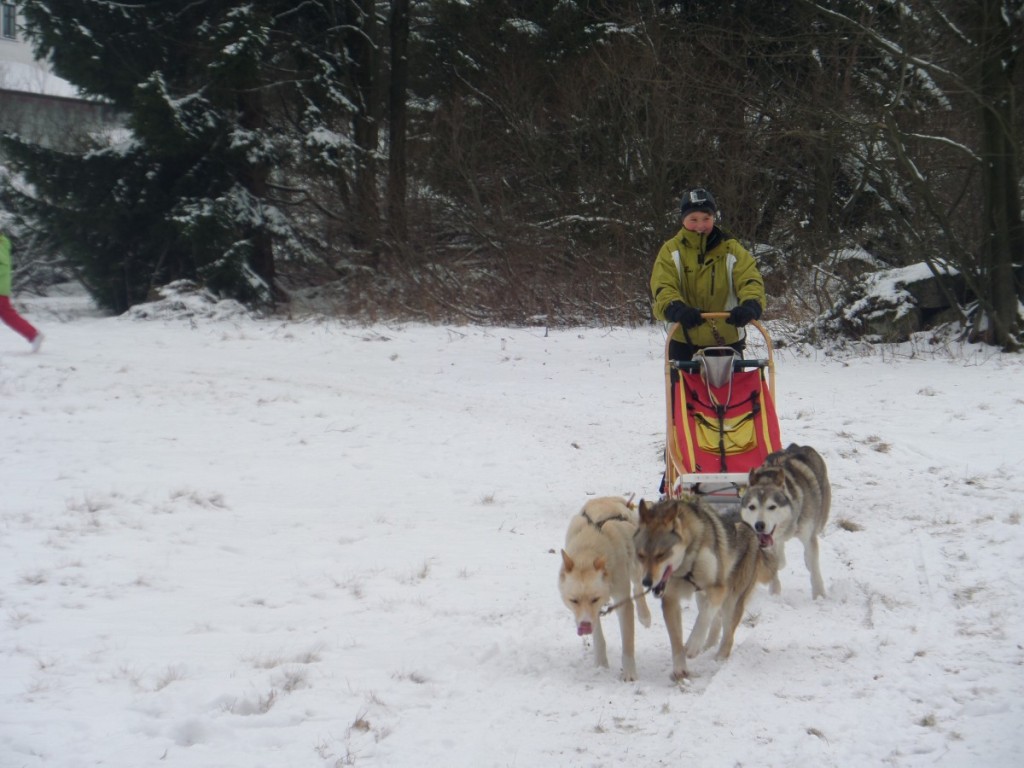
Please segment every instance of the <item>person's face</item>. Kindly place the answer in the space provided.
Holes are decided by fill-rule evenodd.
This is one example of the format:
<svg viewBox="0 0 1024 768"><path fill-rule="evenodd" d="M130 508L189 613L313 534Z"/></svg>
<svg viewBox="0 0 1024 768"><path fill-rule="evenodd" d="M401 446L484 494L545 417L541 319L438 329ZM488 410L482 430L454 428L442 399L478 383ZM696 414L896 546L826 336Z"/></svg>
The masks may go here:
<svg viewBox="0 0 1024 768"><path fill-rule="evenodd" d="M684 216L682 220L682 226L686 229L704 235L708 234L714 226L715 217L711 214L703 211L691 211Z"/></svg>

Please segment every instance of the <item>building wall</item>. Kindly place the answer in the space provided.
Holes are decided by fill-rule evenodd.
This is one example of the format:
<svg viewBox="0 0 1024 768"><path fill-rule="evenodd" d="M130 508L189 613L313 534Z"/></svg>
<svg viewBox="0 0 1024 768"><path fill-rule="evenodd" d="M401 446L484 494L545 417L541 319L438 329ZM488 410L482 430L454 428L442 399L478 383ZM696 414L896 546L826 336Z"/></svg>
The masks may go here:
<svg viewBox="0 0 1024 768"><path fill-rule="evenodd" d="M7 90L0 88L0 131L18 134L30 142L57 149L71 150L81 148L90 136L116 128L123 123L118 112L109 105L87 100Z"/></svg>

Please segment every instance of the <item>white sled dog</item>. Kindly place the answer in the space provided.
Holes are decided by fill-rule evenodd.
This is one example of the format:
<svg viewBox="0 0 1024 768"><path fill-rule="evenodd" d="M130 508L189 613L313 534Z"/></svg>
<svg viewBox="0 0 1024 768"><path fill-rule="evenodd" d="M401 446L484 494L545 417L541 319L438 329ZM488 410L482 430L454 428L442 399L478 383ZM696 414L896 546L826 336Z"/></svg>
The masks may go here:
<svg viewBox="0 0 1024 768"><path fill-rule="evenodd" d="M644 596L640 589L640 568L633 545L633 536L637 526L637 518L624 499L613 497L600 497L588 501L579 513L574 516L568 527L558 580L560 594L565 604L574 614L578 636L593 635L595 661L599 666L608 667L606 644L601 625L601 612L606 603L614 601L617 607L622 644L622 681L632 681L636 678L633 605L635 600L637 615L644 626L650 626L650 613Z"/></svg>
<svg viewBox="0 0 1024 768"><path fill-rule="evenodd" d="M725 660L731 653L735 633L747 603L757 583L769 583L776 577L776 565L772 553L759 549L757 537L751 528L741 521L723 519L717 512L696 496L685 495L678 499L668 499L649 505L642 500L639 505L639 525L634 538L636 551L643 568L642 584L653 588L653 593L662 600L662 610L671 646L673 679L680 680L687 676L686 657L692 658L721 639L716 659ZM698 615L688 640L683 644L681 601L695 594L697 598Z"/></svg>
<svg viewBox="0 0 1024 768"><path fill-rule="evenodd" d="M796 536L803 543L805 564L810 574L813 598L825 597L825 588L820 568L818 537L822 534L829 517L831 501L831 489L824 460L813 447L791 444L784 450L771 453L762 465L749 473L749 487L740 501L741 518L755 530L762 548L774 550L780 571L785 565L784 547L787 541ZM777 576L771 586L771 592L776 595L782 588Z"/></svg>

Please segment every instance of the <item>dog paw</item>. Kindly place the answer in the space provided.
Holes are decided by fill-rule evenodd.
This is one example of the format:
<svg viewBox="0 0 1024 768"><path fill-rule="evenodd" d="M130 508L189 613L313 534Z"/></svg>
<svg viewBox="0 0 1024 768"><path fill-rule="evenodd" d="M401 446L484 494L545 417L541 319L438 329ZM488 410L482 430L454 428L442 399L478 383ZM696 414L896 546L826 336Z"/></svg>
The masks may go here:
<svg viewBox="0 0 1024 768"><path fill-rule="evenodd" d="M671 679L675 682L681 682L686 681L689 677L689 672L684 668L682 669L677 669L672 671Z"/></svg>
<svg viewBox="0 0 1024 768"><path fill-rule="evenodd" d="M635 669L629 670L624 668L620 675L620 680L624 682L634 682L637 676Z"/></svg>
<svg viewBox="0 0 1024 768"><path fill-rule="evenodd" d="M638 618L642 626L648 629L651 625L651 615L649 611L648 612L640 613L638 614Z"/></svg>

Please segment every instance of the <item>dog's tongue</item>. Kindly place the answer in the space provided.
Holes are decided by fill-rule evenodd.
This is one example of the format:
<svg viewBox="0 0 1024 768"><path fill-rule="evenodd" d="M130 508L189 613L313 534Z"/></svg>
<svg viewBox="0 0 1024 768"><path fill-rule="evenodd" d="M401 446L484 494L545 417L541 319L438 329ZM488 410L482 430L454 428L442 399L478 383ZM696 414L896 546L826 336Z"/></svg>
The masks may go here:
<svg viewBox="0 0 1024 768"><path fill-rule="evenodd" d="M659 597L663 593L672 574L673 570L672 566L668 564L662 578L654 588L653 591L656 597Z"/></svg>
<svg viewBox="0 0 1024 768"><path fill-rule="evenodd" d="M761 548L768 548L773 546L774 542L773 537L771 533L758 533L759 544Z"/></svg>
<svg viewBox="0 0 1024 768"><path fill-rule="evenodd" d="M581 622L578 626L578 635L581 636L588 635L592 633L592 626L590 622Z"/></svg>

